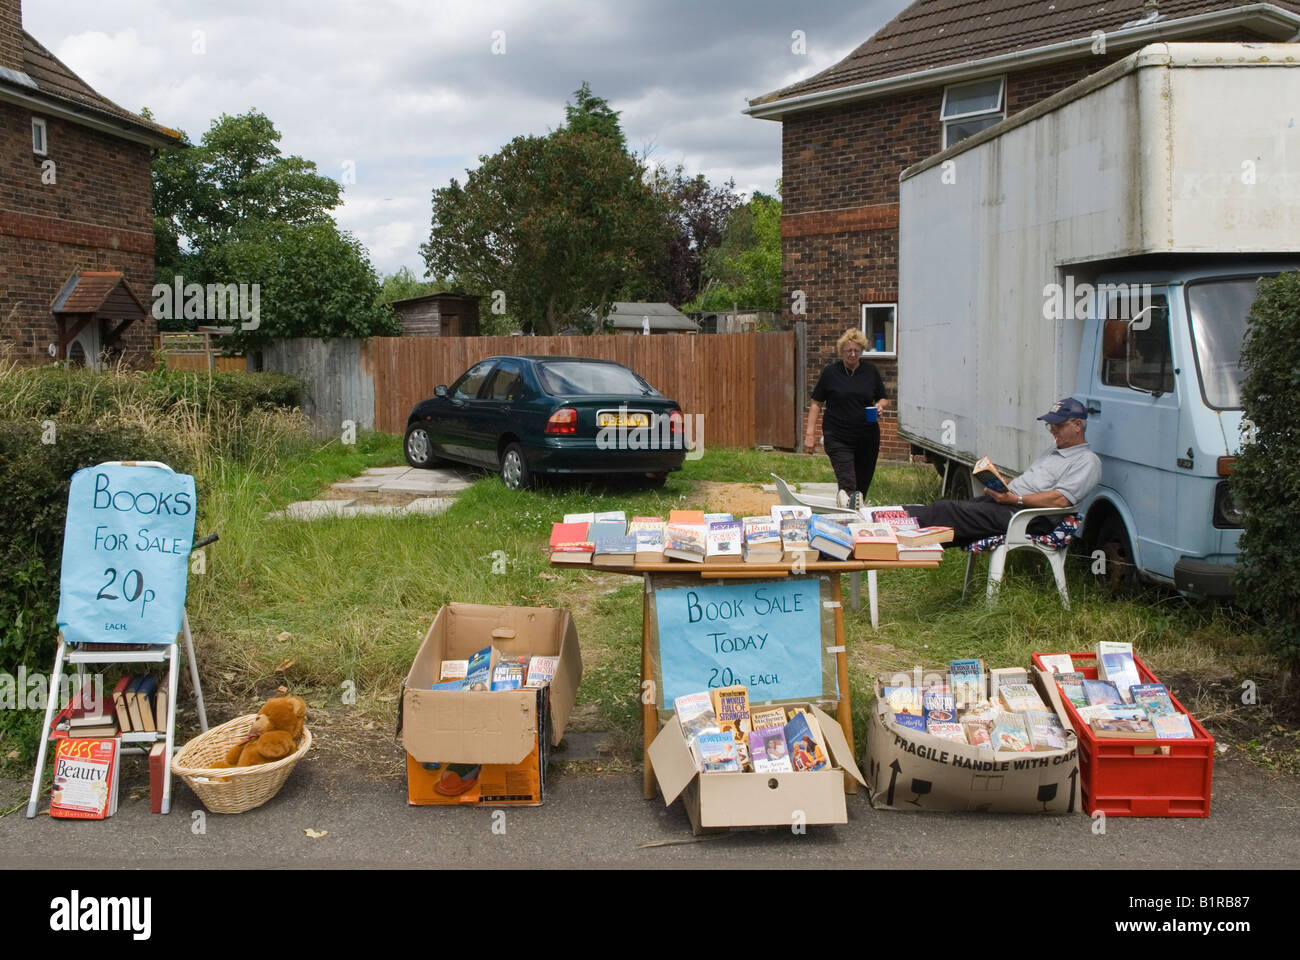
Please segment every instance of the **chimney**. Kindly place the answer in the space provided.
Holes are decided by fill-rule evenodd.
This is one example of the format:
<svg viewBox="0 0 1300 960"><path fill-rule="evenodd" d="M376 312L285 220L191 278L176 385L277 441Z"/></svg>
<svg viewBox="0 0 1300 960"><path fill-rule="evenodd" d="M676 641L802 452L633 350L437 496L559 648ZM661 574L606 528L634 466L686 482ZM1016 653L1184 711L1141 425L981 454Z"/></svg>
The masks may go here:
<svg viewBox="0 0 1300 960"><path fill-rule="evenodd" d="M20 73L24 73L23 52L24 47L21 8L21 0L0 0L0 67Z"/></svg>

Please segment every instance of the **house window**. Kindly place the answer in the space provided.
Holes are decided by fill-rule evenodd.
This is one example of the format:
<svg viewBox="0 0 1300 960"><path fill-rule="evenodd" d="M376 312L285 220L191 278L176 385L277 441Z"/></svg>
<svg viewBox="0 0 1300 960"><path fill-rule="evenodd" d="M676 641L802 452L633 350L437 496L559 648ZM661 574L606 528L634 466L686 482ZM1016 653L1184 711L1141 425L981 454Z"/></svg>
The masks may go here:
<svg viewBox="0 0 1300 960"><path fill-rule="evenodd" d="M32 117L32 144L34 153L43 156L47 154L47 137L46 122L43 118Z"/></svg>
<svg viewBox="0 0 1300 960"><path fill-rule="evenodd" d="M873 303L861 305L862 315L861 328L869 343L862 356L896 357L896 304L887 304Z"/></svg>
<svg viewBox="0 0 1300 960"><path fill-rule="evenodd" d="M1005 118L1005 76L962 84L945 87L941 111L944 138L943 145L945 149Z"/></svg>

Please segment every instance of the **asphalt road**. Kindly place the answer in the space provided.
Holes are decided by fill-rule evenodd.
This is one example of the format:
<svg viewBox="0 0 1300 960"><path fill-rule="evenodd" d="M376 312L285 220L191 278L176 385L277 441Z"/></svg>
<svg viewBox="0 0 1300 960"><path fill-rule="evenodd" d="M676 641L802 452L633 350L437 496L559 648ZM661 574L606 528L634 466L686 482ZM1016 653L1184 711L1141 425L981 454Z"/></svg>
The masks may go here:
<svg viewBox="0 0 1300 960"><path fill-rule="evenodd" d="M0 820L0 869L83 867L207 869L287 867L302 868L671 868L675 867L1040 868L1046 865L1077 868L1280 868L1300 866L1300 782L1229 755L1217 759L1210 819L1107 819L1104 835L1096 834L1087 816L1012 816L872 811L864 791L848 798L849 823L833 827L811 827L801 836L784 827L693 839L682 806L641 800L639 774L552 776L549 795L541 808L480 808L408 807L403 777L376 784L306 759L271 804L238 816L207 814L200 834L193 813L203 809L189 789L177 782L174 810L167 816L149 814L145 773L127 767L127 785L135 784L142 799L123 798L118 814L105 822L54 821L44 814L27 821L21 809ZM3 780L0 791L7 808L26 794L21 784ZM304 830L325 831L324 837L309 838ZM643 848L639 844L665 841L670 844Z"/></svg>

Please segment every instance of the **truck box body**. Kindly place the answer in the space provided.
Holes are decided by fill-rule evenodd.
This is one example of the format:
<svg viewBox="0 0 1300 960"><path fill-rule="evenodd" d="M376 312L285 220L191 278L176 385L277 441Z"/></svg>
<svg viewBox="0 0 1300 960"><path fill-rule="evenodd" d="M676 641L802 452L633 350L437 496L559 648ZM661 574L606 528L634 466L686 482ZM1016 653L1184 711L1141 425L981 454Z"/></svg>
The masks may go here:
<svg viewBox="0 0 1300 960"><path fill-rule="evenodd" d="M1127 497L1144 502L1139 511L1175 511L1177 474L1214 478L1217 458L1238 452L1240 410L1215 392L1214 378L1232 375L1212 368L1203 338L1212 334L1184 294L1202 277L1296 268L1300 230L1300 46L1290 44L1154 44L902 173L900 182L898 405L902 437L962 465L984 455L1016 474L1053 443L1037 416L1062 397L1075 396L1089 406L1088 440L1103 458L1103 487L1127 479L1115 509L1132 512ZM1167 299L1169 390L1117 390L1111 372L1099 387L1104 319L1131 319L1109 285L1130 282L1137 313L1139 285ZM1230 564L1235 559L1237 531L1209 534L1189 547L1167 517L1130 521L1133 552L1147 555L1143 570L1170 581L1179 556ZM1182 491L1187 509L1205 497L1203 486Z"/></svg>

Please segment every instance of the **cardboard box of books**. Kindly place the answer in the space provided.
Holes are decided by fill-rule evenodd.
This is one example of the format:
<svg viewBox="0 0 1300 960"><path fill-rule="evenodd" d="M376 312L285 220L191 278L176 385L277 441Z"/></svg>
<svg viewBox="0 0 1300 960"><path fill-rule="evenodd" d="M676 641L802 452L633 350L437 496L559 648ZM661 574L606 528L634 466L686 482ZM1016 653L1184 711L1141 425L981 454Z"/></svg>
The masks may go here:
<svg viewBox="0 0 1300 960"><path fill-rule="evenodd" d="M1008 680L997 689L986 685L982 664L977 667L973 683L956 671L957 664L980 664L976 661L955 661L953 673L927 674L920 682L895 685L875 684L876 700L870 712L865 758L869 795L873 808L901 811L961 811L1066 814L1078 811L1079 768L1077 739L1057 723L1026 682L1026 671L995 671L988 681Z"/></svg>
<svg viewBox="0 0 1300 960"><path fill-rule="evenodd" d="M576 627L567 609L508 607L453 603L440 609L414 660L404 684L399 709L399 735L407 754L408 802L414 805L454 804L537 805L543 801L548 750L560 742L580 684L582 667Z"/></svg>
<svg viewBox="0 0 1300 960"><path fill-rule="evenodd" d="M731 691L733 704L745 699L744 687L723 689L717 712L708 704L709 694L703 693L677 699L678 712L671 716L649 748L650 761L667 806L681 797L695 835L711 829L739 827L841 824L847 822L845 776L866 785L836 720L810 703L744 706L739 738L729 725L728 695ZM773 718L770 726L761 725L764 713ZM700 710L692 709L693 700L700 699Z"/></svg>

